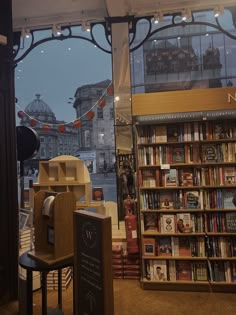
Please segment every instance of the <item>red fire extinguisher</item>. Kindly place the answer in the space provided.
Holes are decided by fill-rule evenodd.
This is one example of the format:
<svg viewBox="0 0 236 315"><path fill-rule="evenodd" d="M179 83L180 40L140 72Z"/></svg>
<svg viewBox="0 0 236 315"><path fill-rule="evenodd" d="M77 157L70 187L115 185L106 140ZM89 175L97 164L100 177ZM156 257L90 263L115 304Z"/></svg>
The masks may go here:
<svg viewBox="0 0 236 315"><path fill-rule="evenodd" d="M139 253L138 238L137 224L137 220L136 216L132 213L132 210L135 206L135 201L128 197L127 200L124 201L126 211L125 222L126 233L127 245L127 252L130 254L135 254Z"/></svg>

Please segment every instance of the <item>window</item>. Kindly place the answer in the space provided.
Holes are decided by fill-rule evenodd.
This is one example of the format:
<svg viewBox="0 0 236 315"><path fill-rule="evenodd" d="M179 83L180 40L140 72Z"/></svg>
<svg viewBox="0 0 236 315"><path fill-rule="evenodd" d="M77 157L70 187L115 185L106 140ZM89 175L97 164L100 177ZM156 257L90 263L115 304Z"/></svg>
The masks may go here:
<svg viewBox="0 0 236 315"><path fill-rule="evenodd" d="M91 131L89 130L85 130L84 133L84 146L86 147L90 147L91 145Z"/></svg>
<svg viewBox="0 0 236 315"><path fill-rule="evenodd" d="M97 108L97 119L103 119L103 109L101 108Z"/></svg>
<svg viewBox="0 0 236 315"><path fill-rule="evenodd" d="M40 137L40 143L44 143L45 141L45 137Z"/></svg>
<svg viewBox="0 0 236 315"><path fill-rule="evenodd" d="M110 119L114 119L114 108L110 108Z"/></svg>
<svg viewBox="0 0 236 315"><path fill-rule="evenodd" d="M102 96L102 90L97 90L96 92L97 96Z"/></svg>
<svg viewBox="0 0 236 315"><path fill-rule="evenodd" d="M104 138L105 134L104 136L104 132L98 132L98 143L99 145L103 145L105 143Z"/></svg>

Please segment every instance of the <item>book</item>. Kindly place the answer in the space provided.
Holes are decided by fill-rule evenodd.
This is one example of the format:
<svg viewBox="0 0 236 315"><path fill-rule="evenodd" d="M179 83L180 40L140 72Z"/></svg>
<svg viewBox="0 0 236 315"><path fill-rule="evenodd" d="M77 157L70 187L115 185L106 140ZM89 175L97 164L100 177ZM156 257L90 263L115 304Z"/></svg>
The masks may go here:
<svg viewBox="0 0 236 315"><path fill-rule="evenodd" d="M167 142L167 127L164 125L158 125L160 126L155 126L154 130L155 138L155 143L163 142Z"/></svg>
<svg viewBox="0 0 236 315"><path fill-rule="evenodd" d="M172 252L171 239L170 237L160 237L158 241L158 256L172 256Z"/></svg>
<svg viewBox="0 0 236 315"><path fill-rule="evenodd" d="M229 185L234 185L236 182L236 168L234 167L225 167L224 170L223 175L224 173L224 184Z"/></svg>
<svg viewBox="0 0 236 315"><path fill-rule="evenodd" d="M200 198L200 194L199 191L187 191L186 194L186 208L193 209L197 209L201 208Z"/></svg>
<svg viewBox="0 0 236 315"><path fill-rule="evenodd" d="M176 218L177 216L177 232L182 233L192 233L193 231L193 223L191 219L191 214L189 213L177 213Z"/></svg>
<svg viewBox="0 0 236 315"><path fill-rule="evenodd" d="M103 188L101 187L93 187L92 192L92 200L95 201L100 201L104 200Z"/></svg>
<svg viewBox="0 0 236 315"><path fill-rule="evenodd" d="M167 265L166 260L153 260L153 280L158 281L166 281L167 279Z"/></svg>
<svg viewBox="0 0 236 315"><path fill-rule="evenodd" d="M176 260L176 279L179 280L186 281L190 281L192 280L191 273L191 262L189 261L178 260L177 262Z"/></svg>
<svg viewBox="0 0 236 315"><path fill-rule="evenodd" d="M193 173L192 169L188 168L186 169L181 170L180 175L180 186L193 186Z"/></svg>
<svg viewBox="0 0 236 315"><path fill-rule="evenodd" d="M174 199L173 192L171 191L161 191L160 194L160 209L174 209Z"/></svg>
<svg viewBox="0 0 236 315"><path fill-rule="evenodd" d="M179 136L179 126L177 125L169 125L167 128L167 142L178 142Z"/></svg>
<svg viewBox="0 0 236 315"><path fill-rule="evenodd" d="M208 275L207 266L207 262L205 261L200 261L198 262L194 262L194 280L197 281L208 281Z"/></svg>
<svg viewBox="0 0 236 315"><path fill-rule="evenodd" d="M217 146L214 144L204 144L202 147L202 161L205 162L217 162Z"/></svg>
<svg viewBox="0 0 236 315"><path fill-rule="evenodd" d="M144 216L144 230L147 231L156 231L158 230L158 226L157 213L146 213Z"/></svg>
<svg viewBox="0 0 236 315"><path fill-rule="evenodd" d="M225 214L225 218L226 230L228 233L236 233L236 212L228 212Z"/></svg>
<svg viewBox="0 0 236 315"><path fill-rule="evenodd" d="M142 238L142 243L143 255L148 256L154 256L156 255L156 251L155 238Z"/></svg>
<svg viewBox="0 0 236 315"><path fill-rule="evenodd" d="M166 170L163 170L162 173L162 185L165 187L177 187L177 170L175 169L170 169Z"/></svg>
<svg viewBox="0 0 236 315"><path fill-rule="evenodd" d="M175 215L173 214L161 214L161 232L164 233L175 233L176 231L175 224L176 226L175 219Z"/></svg>
<svg viewBox="0 0 236 315"><path fill-rule="evenodd" d="M191 254L191 247L190 238L188 237L179 237L178 246L179 244L179 256L191 256L192 252Z"/></svg>
<svg viewBox="0 0 236 315"><path fill-rule="evenodd" d="M226 209L234 209L236 208L234 204L234 198L236 194L236 190L232 189L224 189L223 192L223 207Z"/></svg>
<svg viewBox="0 0 236 315"><path fill-rule="evenodd" d="M178 146L180 147L173 147L172 150L172 163L185 163L185 151L183 146Z"/></svg>

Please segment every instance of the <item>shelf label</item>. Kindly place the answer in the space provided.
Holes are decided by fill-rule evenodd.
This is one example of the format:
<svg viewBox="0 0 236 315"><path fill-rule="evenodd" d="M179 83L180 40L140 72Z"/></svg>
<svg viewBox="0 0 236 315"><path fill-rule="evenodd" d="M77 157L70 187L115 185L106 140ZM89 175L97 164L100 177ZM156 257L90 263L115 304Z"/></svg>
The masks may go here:
<svg viewBox="0 0 236 315"><path fill-rule="evenodd" d="M170 164L161 164L161 169L170 169Z"/></svg>

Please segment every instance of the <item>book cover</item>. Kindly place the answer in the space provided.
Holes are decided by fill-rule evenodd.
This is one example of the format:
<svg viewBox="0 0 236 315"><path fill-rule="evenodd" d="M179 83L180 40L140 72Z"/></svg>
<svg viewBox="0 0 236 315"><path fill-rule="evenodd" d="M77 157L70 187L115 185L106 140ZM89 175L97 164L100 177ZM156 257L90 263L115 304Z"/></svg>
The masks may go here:
<svg viewBox="0 0 236 315"><path fill-rule="evenodd" d="M172 163L185 163L185 151L183 146L178 146L180 147L173 147L172 150Z"/></svg>
<svg viewBox="0 0 236 315"><path fill-rule="evenodd" d="M191 209L197 209L201 208L200 199L199 191L187 191L186 194L186 208Z"/></svg>
<svg viewBox="0 0 236 315"><path fill-rule="evenodd" d="M217 146L213 144L206 144L202 146L203 150L202 154L203 154L202 158L203 162L216 162L217 160Z"/></svg>
<svg viewBox="0 0 236 315"><path fill-rule="evenodd" d="M156 249L155 238L142 238L142 243L143 255L148 256L155 256L156 254Z"/></svg>
<svg viewBox="0 0 236 315"><path fill-rule="evenodd" d="M167 142L167 129L166 125L158 125L160 126L156 126L154 131L155 137L155 143L163 142Z"/></svg>
<svg viewBox="0 0 236 315"><path fill-rule="evenodd" d="M181 170L180 175L180 185L183 186L193 186L193 173L192 169L189 168Z"/></svg>
<svg viewBox="0 0 236 315"><path fill-rule="evenodd" d="M153 260L153 280L160 281L166 281L167 279L167 265L166 260Z"/></svg>
<svg viewBox="0 0 236 315"><path fill-rule="evenodd" d="M144 230L147 231L157 231L158 229L158 224L157 213L146 213L144 216Z"/></svg>
<svg viewBox="0 0 236 315"><path fill-rule="evenodd" d="M189 261L183 261L179 260L181 261L176 261L176 276L177 280L187 281L191 281L191 262Z"/></svg>
<svg viewBox="0 0 236 315"><path fill-rule="evenodd" d="M172 252L171 239L170 237L160 237L158 243L158 256L172 256Z"/></svg>
<svg viewBox="0 0 236 315"><path fill-rule="evenodd" d="M224 170L223 175L224 173L224 184L229 185L234 185L236 182L236 171L235 167L225 167Z"/></svg>
<svg viewBox="0 0 236 315"><path fill-rule="evenodd" d="M164 233L176 233L176 229L175 227L176 223L175 216L174 214L161 214L161 232Z"/></svg>
<svg viewBox="0 0 236 315"><path fill-rule="evenodd" d="M225 215L226 227L226 231L229 233L236 233L236 212L227 212Z"/></svg>
<svg viewBox="0 0 236 315"><path fill-rule="evenodd" d="M92 192L92 200L95 201L100 201L104 200L103 188L101 187L93 187Z"/></svg>
<svg viewBox="0 0 236 315"><path fill-rule="evenodd" d="M171 191L161 191L160 194L160 209L166 209L166 210L170 209L174 209L174 199L173 192Z"/></svg>
<svg viewBox="0 0 236 315"><path fill-rule="evenodd" d="M207 262L205 261L201 261L199 262L195 262L194 265L194 275L195 281L208 281L208 275L207 266Z"/></svg>
<svg viewBox="0 0 236 315"><path fill-rule="evenodd" d="M224 189L223 192L223 207L226 209L234 209L236 208L233 201L234 199L235 193L236 195L236 190L232 189Z"/></svg>
<svg viewBox="0 0 236 315"><path fill-rule="evenodd" d="M179 256L185 257L186 256L191 256L191 247L190 238L188 237L179 237Z"/></svg>
<svg viewBox="0 0 236 315"><path fill-rule="evenodd" d="M177 176L177 170L175 169L169 169L165 170L162 170L162 183L164 187L177 187L177 181L178 183Z"/></svg>
<svg viewBox="0 0 236 315"><path fill-rule="evenodd" d="M191 219L191 214L189 213L177 213L176 218L177 216L177 232L182 233L192 233L193 231L193 223Z"/></svg>
<svg viewBox="0 0 236 315"><path fill-rule="evenodd" d="M180 132L179 131L179 126L177 125L169 125L167 128L167 142L178 142Z"/></svg>

